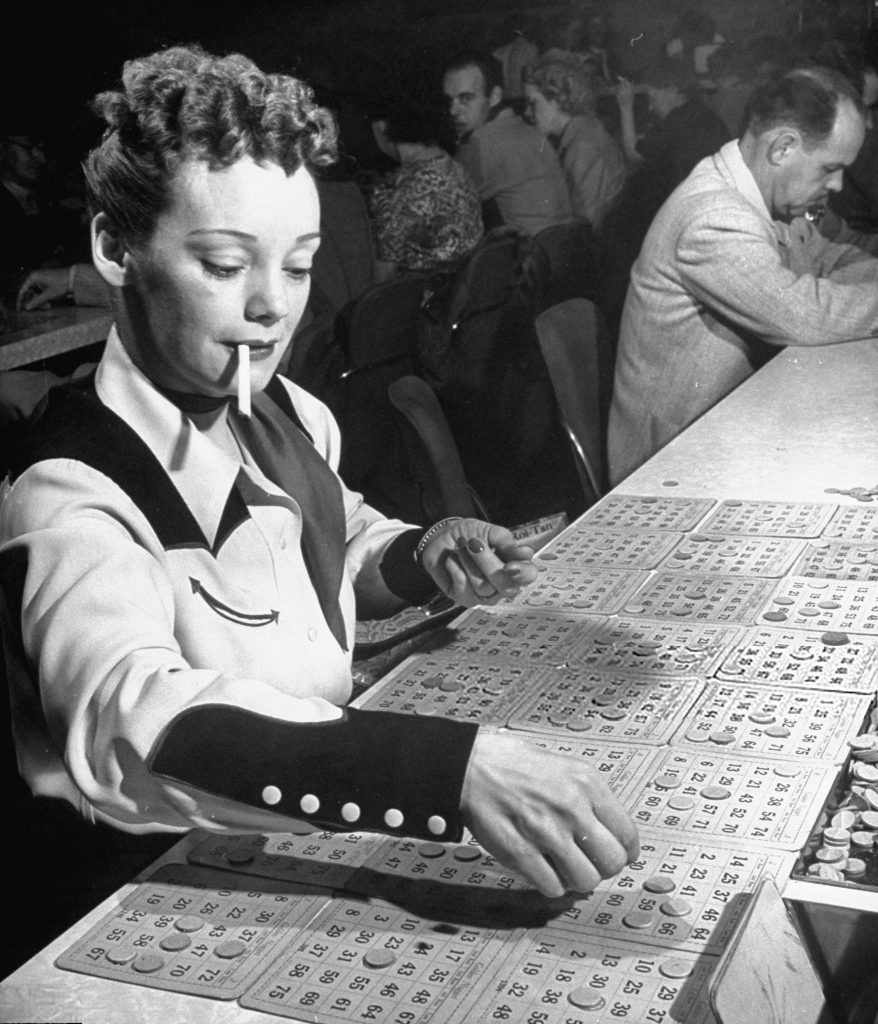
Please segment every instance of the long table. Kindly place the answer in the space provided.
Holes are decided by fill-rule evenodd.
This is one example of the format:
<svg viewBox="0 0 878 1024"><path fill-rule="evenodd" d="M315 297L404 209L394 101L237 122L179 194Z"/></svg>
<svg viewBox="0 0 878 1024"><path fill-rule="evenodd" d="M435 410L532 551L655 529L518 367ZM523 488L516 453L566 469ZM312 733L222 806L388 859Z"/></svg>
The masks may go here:
<svg viewBox="0 0 878 1024"><path fill-rule="evenodd" d="M869 490L878 483L878 339L811 351L787 349L622 483L612 494L638 496L676 495L697 498L822 502L856 506L858 499L842 492L858 487ZM53 960L135 890L134 882L110 898L0 984L0 1020L87 1021L96 1024L129 1024L133 1021L186 1020L195 1023L259 1024L270 1018L232 1002L221 1002L58 970ZM843 907L846 899L854 911L878 911L876 894L856 893L851 898L836 888L828 898L819 886L804 882L788 886L786 895L802 901L827 902ZM144 878L160 865L185 861L190 850L205 837L189 835L153 866Z"/></svg>
<svg viewBox="0 0 878 1024"><path fill-rule="evenodd" d="M0 328L0 371L14 369L97 343L106 339L112 320L111 312L104 308L61 306L43 311L6 313Z"/></svg>

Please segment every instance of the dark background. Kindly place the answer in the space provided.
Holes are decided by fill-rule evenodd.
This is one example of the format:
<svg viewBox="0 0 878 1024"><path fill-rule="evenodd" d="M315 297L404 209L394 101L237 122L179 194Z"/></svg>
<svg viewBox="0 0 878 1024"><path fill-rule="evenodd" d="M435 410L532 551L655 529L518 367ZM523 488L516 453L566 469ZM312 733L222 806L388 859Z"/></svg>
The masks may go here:
<svg viewBox="0 0 878 1024"><path fill-rule="evenodd" d="M15 0L15 15L9 12L0 43L0 73L4 98L3 115L19 131L28 130L28 122L42 131L62 163L85 152L97 138L98 125L86 106L92 95L117 83L123 60L175 42L198 42L217 53L238 50L253 58L264 70L296 73L316 86L322 103L340 94L356 96L372 89L372 81L398 66L422 68L424 78L430 76L443 55L457 47L498 45L508 17L532 12L544 18L595 5L608 12L626 69L637 65L671 37L675 18L693 0L614 0L569 2L498 0L228 0L90 0L47 7L32 0ZM791 36L804 18L818 9L836 20L867 26L871 9L878 13L878 0L696 0L697 5L712 15L726 39L767 32Z"/></svg>

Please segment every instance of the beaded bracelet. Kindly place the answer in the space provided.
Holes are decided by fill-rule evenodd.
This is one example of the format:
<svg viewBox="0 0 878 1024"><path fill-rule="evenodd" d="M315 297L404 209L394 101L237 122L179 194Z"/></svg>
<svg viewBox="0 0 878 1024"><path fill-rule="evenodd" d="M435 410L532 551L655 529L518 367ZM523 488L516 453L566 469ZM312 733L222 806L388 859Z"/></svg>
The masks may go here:
<svg viewBox="0 0 878 1024"><path fill-rule="evenodd" d="M452 516L443 519L437 522L426 531L421 538L414 552L414 559L417 564L420 564L422 555L428 543L444 526L455 521L459 521L462 517L458 516Z"/></svg>

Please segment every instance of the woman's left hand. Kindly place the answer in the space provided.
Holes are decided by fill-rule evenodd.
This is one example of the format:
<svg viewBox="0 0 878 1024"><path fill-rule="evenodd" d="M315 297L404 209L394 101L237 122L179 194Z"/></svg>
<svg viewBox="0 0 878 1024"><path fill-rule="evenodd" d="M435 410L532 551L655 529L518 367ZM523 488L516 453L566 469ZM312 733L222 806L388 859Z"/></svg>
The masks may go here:
<svg viewBox="0 0 878 1024"><path fill-rule="evenodd" d="M531 547L518 543L508 529L474 519L459 519L445 524L428 542L421 553L421 564L444 593L458 604L468 607L477 604L493 604L502 598L514 596L520 589L536 580L537 572L532 560L534 552Z"/></svg>

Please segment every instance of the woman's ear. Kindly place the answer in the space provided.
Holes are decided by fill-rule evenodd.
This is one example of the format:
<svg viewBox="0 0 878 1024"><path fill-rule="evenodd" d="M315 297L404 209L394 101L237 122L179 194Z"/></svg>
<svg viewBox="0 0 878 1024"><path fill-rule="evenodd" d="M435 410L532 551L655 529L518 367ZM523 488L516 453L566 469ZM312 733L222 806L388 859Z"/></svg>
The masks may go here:
<svg viewBox="0 0 878 1024"><path fill-rule="evenodd" d="M92 252L94 265L104 280L112 287L121 287L128 283L128 247L116 225L105 213L99 213L92 219L91 228Z"/></svg>

